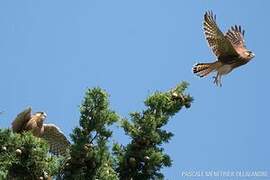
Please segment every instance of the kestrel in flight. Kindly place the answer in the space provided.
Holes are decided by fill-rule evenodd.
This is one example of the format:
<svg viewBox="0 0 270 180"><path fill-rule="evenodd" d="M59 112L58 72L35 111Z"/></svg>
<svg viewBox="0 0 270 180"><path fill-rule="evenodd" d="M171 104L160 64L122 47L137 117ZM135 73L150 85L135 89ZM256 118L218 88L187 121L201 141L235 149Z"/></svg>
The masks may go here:
<svg viewBox="0 0 270 180"><path fill-rule="evenodd" d="M30 131L32 132L34 136L44 138L48 143L50 147L50 151L54 154L59 155L65 155L66 151L70 144L70 143L65 136L60 130L58 127L53 124L43 124L43 120L44 121L46 117L46 113L42 112L36 112L36 113L32 115L31 111L32 111L30 107L19 113L15 119L12 123L12 128L13 132L20 133L24 132L25 131Z"/></svg>
<svg viewBox="0 0 270 180"><path fill-rule="evenodd" d="M216 62L204 63L198 63L194 65L192 69L195 74L201 77L205 77L210 73L215 71L218 73L214 77L214 82L217 86L221 86L221 79L222 75L228 74L234 69L247 63L256 55L246 48L244 38L245 31L240 28L242 27L236 25L231 27L226 34L223 34L219 28L216 22L216 15L213 15L212 11L210 11L205 13L204 17L204 21L203 25L206 38L209 44L217 58Z"/></svg>

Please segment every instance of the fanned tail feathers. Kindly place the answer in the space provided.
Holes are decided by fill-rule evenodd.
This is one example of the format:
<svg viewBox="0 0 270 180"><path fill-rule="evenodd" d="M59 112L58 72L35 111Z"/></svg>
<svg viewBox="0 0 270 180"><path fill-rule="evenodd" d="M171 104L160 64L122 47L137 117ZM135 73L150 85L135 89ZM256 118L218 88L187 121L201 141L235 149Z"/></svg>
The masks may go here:
<svg viewBox="0 0 270 180"><path fill-rule="evenodd" d="M193 73L201 77L205 77L206 76L213 71L214 71L218 68L219 64L219 63L217 60L216 62L208 63L198 63L194 65L192 69Z"/></svg>

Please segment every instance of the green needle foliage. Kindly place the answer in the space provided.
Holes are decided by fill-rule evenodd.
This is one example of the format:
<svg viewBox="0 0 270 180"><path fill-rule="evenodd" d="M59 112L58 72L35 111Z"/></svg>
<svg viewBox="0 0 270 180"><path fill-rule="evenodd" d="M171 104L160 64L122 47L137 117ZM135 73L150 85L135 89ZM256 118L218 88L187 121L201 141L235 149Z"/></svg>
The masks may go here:
<svg viewBox="0 0 270 180"><path fill-rule="evenodd" d="M184 107L189 108L192 101L192 97L184 92L189 84L183 82L167 92L156 92L149 96L144 102L146 107L142 112L134 112L130 114L130 120L126 119L121 119L109 106L108 94L103 90L99 88L87 89L86 93L80 108L80 115L79 126L74 129L71 138L73 142L70 147L69 154L65 157L59 158L52 156L48 153L49 148L46 142L39 138L34 137L31 132L20 134L13 133L9 130L0 130L0 179L50 179L53 175L56 179L79 180L135 180L158 179L164 179L161 168L171 166L172 162L168 154L165 153L162 145L170 140L173 134L162 128L168 123L169 119ZM112 132L109 128L114 122L121 122L121 126L125 132L132 140L126 145L118 143L114 144L111 150L109 141L112 136Z"/></svg>
<svg viewBox="0 0 270 180"><path fill-rule="evenodd" d="M30 180L45 179L49 179L53 175L57 174L59 164L57 158L53 157L48 154L49 149L47 143L41 139L35 137L29 132L21 134L17 134L12 132L8 129L0 129L0 179L6 179L19 180L23 179Z"/></svg>
<svg viewBox="0 0 270 180"><path fill-rule="evenodd" d="M112 167L112 158L109 152L107 145L108 139L112 136L112 132L107 127L118 120L118 117L116 113L109 109L108 93L99 88L95 88L93 89L88 89L86 93L80 109L81 114L80 119L80 127L76 127L71 135L71 137L74 143L71 147L70 152L70 156L65 163L61 174L61 178L66 179L117 179L117 176L115 172Z"/></svg>
<svg viewBox="0 0 270 180"><path fill-rule="evenodd" d="M145 104L147 109L141 112L135 112L130 114L131 118L131 121L125 120L122 121L122 126L126 134L131 137L132 141L125 146L117 144L114 147L114 152L117 156L119 165L117 169L120 179L128 180L147 179L162 179L163 175L160 171L163 166L170 166L172 161L168 155L164 153L164 149L160 146L165 142L168 142L173 135L173 134L161 128L167 124L168 120L184 106L189 109L193 97L183 94L188 84L184 82L168 92L156 92L145 100Z"/></svg>

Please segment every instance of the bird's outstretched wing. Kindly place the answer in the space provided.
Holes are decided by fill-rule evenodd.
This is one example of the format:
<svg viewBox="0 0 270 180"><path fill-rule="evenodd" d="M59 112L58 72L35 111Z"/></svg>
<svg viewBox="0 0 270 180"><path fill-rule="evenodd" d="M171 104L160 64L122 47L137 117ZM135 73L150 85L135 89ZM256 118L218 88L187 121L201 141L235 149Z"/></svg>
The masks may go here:
<svg viewBox="0 0 270 180"><path fill-rule="evenodd" d="M66 151L70 145L70 143L67 139L63 133L64 132L61 132L59 128L53 124L43 124L44 128L44 132L42 136L45 140L47 140L50 147L50 151L54 154L59 155L65 155L66 153Z"/></svg>
<svg viewBox="0 0 270 180"><path fill-rule="evenodd" d="M245 31L241 29L241 26L240 26L234 25L236 26L232 26L231 29L227 30L229 31L227 32L225 37L230 41L232 45L239 55L240 55L247 51L245 44L244 35Z"/></svg>
<svg viewBox="0 0 270 180"><path fill-rule="evenodd" d="M234 56L238 55L236 51L229 40L226 38L219 28L216 22L216 17L217 16L213 15L212 11L208 11L210 12L206 12L204 16L204 21L203 26L204 24L204 30L206 38L215 55L218 57Z"/></svg>
<svg viewBox="0 0 270 180"><path fill-rule="evenodd" d="M12 130L15 132L21 132L23 129L25 125L31 118L31 111L32 111L31 107L29 107L27 108L16 116L16 117L12 123Z"/></svg>

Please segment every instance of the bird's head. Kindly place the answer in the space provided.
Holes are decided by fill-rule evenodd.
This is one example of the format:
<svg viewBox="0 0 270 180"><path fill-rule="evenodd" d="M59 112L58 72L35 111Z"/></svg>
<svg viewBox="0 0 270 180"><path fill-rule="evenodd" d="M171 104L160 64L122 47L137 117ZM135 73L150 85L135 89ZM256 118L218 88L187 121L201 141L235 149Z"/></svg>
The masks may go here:
<svg viewBox="0 0 270 180"><path fill-rule="evenodd" d="M43 121L47 116L48 115L44 112L36 112L35 115L36 116L40 117Z"/></svg>
<svg viewBox="0 0 270 180"><path fill-rule="evenodd" d="M248 60L250 60L255 57L255 55L251 50L250 52L249 50L245 52L245 54Z"/></svg>

